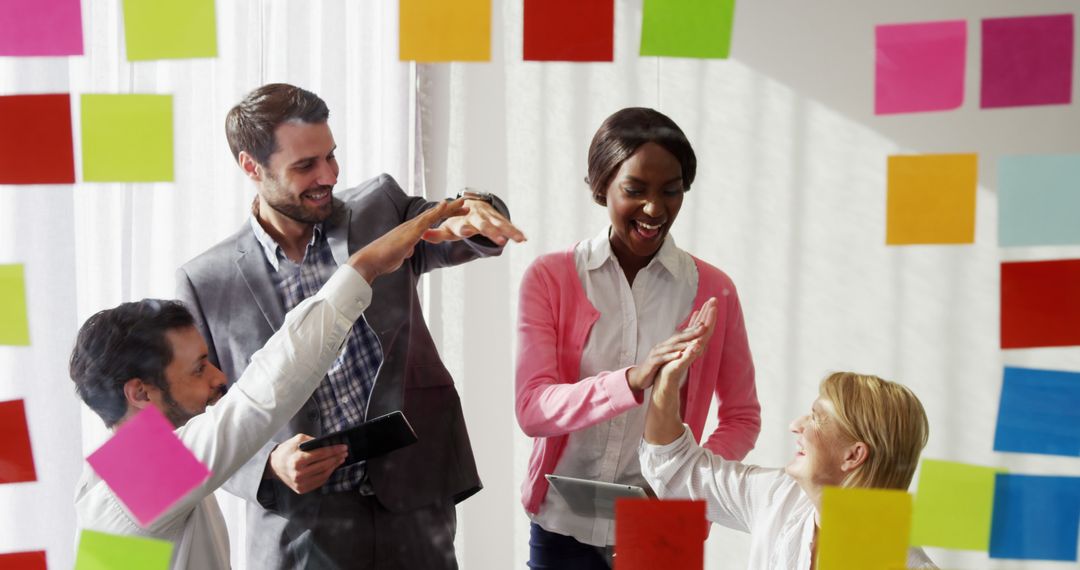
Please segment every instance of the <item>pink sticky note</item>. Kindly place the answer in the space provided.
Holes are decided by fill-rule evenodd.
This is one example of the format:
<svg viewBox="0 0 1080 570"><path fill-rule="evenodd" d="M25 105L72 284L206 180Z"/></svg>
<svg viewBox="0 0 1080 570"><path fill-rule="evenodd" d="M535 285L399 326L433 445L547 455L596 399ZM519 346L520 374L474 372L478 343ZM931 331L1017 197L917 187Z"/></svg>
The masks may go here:
<svg viewBox="0 0 1080 570"><path fill-rule="evenodd" d="M80 0L0 0L0 56L62 56L83 54L83 43Z"/></svg>
<svg viewBox="0 0 1080 570"><path fill-rule="evenodd" d="M967 40L965 20L883 25L876 26L875 114L886 114L946 110L959 108L963 103L966 44Z"/></svg>
<svg viewBox="0 0 1080 570"><path fill-rule="evenodd" d="M113 437L87 458L88 463L132 513L141 525L146 526L187 493L205 481L212 473L184 445L175 434L169 421L155 407L150 406L122 425Z"/></svg>
<svg viewBox="0 0 1080 570"><path fill-rule="evenodd" d="M982 67L981 108L990 108L1071 103L1074 44L1074 15L1068 14L1043 16L983 19L982 24Z"/></svg>

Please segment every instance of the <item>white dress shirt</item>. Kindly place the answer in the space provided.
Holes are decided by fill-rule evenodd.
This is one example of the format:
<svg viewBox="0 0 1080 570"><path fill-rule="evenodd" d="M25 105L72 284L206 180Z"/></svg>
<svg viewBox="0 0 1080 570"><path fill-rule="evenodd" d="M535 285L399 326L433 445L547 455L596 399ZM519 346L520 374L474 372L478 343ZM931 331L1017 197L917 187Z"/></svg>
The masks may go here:
<svg viewBox="0 0 1080 570"><path fill-rule="evenodd" d="M352 266L341 266L319 292L301 303L286 315L283 325L252 358L250 364L240 378L220 400L176 430L176 435L212 473L208 480L182 498L147 528L142 528L104 482L89 466L85 466L75 494L78 527L116 534L141 536L167 540L174 544L171 568L177 569L212 570L229 568L229 546L225 523L213 492L271 438L306 402L338 355L349 331L371 301L371 287Z"/></svg>
<svg viewBox="0 0 1080 570"><path fill-rule="evenodd" d="M605 230L592 239L578 244L574 252L576 269L588 299L601 315L592 328L582 352L580 374L583 379L601 372L617 370L640 363L654 346L672 335L678 325L688 317L698 286L697 269L691 256L677 247L669 235L648 265L637 273L631 287L610 246L609 231ZM638 406L612 419L569 434L567 445L554 471L555 475L649 487L641 474L637 447L643 435L646 406ZM579 516L572 511L556 490L548 493L537 514L531 516L532 520L547 531L570 536L583 543L598 546L614 545L614 521Z"/></svg>
<svg viewBox="0 0 1080 570"><path fill-rule="evenodd" d="M651 445L642 440L640 450L641 471L660 498L686 498L706 501L707 519L724 526L751 534L751 543L747 568L754 570L808 570L812 560L811 548L815 526L815 507L794 480L781 469L765 468L725 460L696 444L688 427L684 425L684 432L680 438L664 446ZM908 552L907 568L937 568L921 549L912 547Z"/></svg>

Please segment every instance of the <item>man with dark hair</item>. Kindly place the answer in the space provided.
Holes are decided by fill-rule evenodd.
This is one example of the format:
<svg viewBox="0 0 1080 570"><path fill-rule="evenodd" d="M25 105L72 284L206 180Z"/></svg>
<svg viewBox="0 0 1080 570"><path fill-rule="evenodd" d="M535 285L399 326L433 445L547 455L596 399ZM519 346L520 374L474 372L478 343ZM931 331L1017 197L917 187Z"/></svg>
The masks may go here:
<svg viewBox="0 0 1080 570"><path fill-rule="evenodd" d="M378 301L353 328L343 353L301 411L224 486L248 502L247 553L251 568L457 568L453 544L456 526L455 504L481 489L457 393L424 322L416 287L423 272L498 254L509 240L522 241L525 237L509 222L506 206L491 194L464 192L468 214L449 218L434 231L444 243L422 243L410 263L375 284ZM332 196L339 169L325 103L311 92L284 83L258 87L228 113L225 132L238 165L258 190L249 218L235 234L183 266L178 272L178 296L192 308L197 326L209 343L209 356L231 379L246 370L251 353L281 324L281 314L311 294L344 258L388 229L432 207L433 203L407 194L386 174ZM305 463L298 444L401 409L417 432L418 442L383 456L341 468L330 458Z"/></svg>
<svg viewBox="0 0 1080 570"><path fill-rule="evenodd" d="M129 303L93 315L80 329L70 361L70 372L80 398L113 429L149 406L157 407L176 427L176 435L212 473L208 480L174 504L148 527L140 527L106 483L87 467L77 487L76 508L79 527L117 534L147 536L173 541L173 569L212 570L229 568L229 548L224 519L212 494L277 432L307 400L337 357L354 323L371 302L372 290L369 284L381 275L395 271L411 253L419 239L439 239L430 226L443 217L464 212L462 202L444 203L397 227L352 255L319 290L284 316L282 325L251 358L251 363L227 392L225 375L208 359L208 348L187 309L180 302L152 300ZM344 445L320 449L334 464L341 464L347 453Z"/></svg>

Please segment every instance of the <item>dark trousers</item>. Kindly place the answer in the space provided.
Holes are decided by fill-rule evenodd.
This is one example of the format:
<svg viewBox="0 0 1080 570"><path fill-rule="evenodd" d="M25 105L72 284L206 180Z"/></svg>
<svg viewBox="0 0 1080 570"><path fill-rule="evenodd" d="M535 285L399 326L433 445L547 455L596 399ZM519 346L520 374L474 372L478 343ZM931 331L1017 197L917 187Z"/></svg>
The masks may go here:
<svg viewBox="0 0 1080 570"><path fill-rule="evenodd" d="M304 530L288 547L297 568L318 570L355 569L404 570L458 570L453 542L456 531L455 504L435 505L401 513L392 512L383 507L374 496L364 496L357 493L333 493L322 501L314 525Z"/></svg>
<svg viewBox="0 0 1080 570"><path fill-rule="evenodd" d="M584 544L571 537L547 531L533 522L530 526L530 559L527 566L534 570L609 570L611 566L607 557L605 548Z"/></svg>

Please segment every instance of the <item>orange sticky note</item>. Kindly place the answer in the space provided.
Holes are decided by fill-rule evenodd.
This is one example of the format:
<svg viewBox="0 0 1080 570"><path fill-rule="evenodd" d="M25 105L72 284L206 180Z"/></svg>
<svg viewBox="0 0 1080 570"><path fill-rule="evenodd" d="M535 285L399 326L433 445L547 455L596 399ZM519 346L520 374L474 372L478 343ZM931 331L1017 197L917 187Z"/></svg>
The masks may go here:
<svg viewBox="0 0 1080 570"><path fill-rule="evenodd" d="M888 156L887 222L886 243L890 245L919 244L961 244L974 242L974 237L977 173L977 154L942 154L938 155Z"/></svg>
<svg viewBox="0 0 1080 570"><path fill-rule="evenodd" d="M912 510L912 498L906 491L879 489L825 487L822 499L821 526L818 542L818 570L890 570L906 567Z"/></svg>
<svg viewBox="0 0 1080 570"><path fill-rule="evenodd" d="M474 61L489 61L491 44L491 0L399 0L399 59L423 62Z"/></svg>
<svg viewBox="0 0 1080 570"><path fill-rule="evenodd" d="M686 570L702 569L704 565L704 543L708 531L704 501L633 499L617 499L615 507L616 514L615 533L616 538L614 570L653 570L659 568Z"/></svg>
<svg viewBox="0 0 1080 570"><path fill-rule="evenodd" d="M35 481L36 477L23 399L4 402L0 402L0 440L3 444L0 448L0 483L11 483Z"/></svg>

